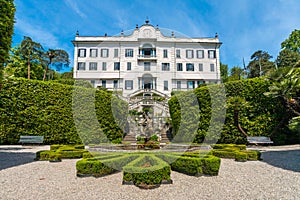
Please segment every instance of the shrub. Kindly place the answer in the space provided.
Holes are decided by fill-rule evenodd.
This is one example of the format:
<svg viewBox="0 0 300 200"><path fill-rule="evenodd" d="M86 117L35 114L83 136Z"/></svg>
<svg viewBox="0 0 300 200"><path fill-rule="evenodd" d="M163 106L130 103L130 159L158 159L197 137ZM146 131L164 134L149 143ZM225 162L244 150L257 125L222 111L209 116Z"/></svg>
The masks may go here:
<svg viewBox="0 0 300 200"><path fill-rule="evenodd" d="M248 154L244 152L237 152L235 155L235 161L244 162L246 162L248 158Z"/></svg>
<svg viewBox="0 0 300 200"><path fill-rule="evenodd" d="M195 157L195 153L192 158L191 156L190 158L187 154L184 156L177 156L179 155L168 153L170 154L157 154L158 157L164 160L171 165L172 170L176 171L190 175L197 176L205 174L206 175L217 175L220 167L220 158L214 157L216 156L209 155L201 157Z"/></svg>
<svg viewBox="0 0 300 200"><path fill-rule="evenodd" d="M158 139L158 136L155 134L151 136L150 139L152 141L158 141L159 137Z"/></svg>
<svg viewBox="0 0 300 200"><path fill-rule="evenodd" d="M146 141L148 142L144 144L145 149L146 147L152 149L160 149L160 143L158 142L154 142L156 141L148 140L150 141Z"/></svg>
<svg viewBox="0 0 300 200"><path fill-rule="evenodd" d="M233 159L235 158L235 154L240 151L234 150L227 150L229 149L225 150L221 150L217 149L218 150L212 150L212 154L215 156L216 156L220 158L228 158Z"/></svg>
<svg viewBox="0 0 300 200"><path fill-rule="evenodd" d="M218 175L220 167L221 161L221 159L217 157L210 155L207 156L201 159L202 161L203 167L202 165L202 170L203 174L207 175L211 175L213 176Z"/></svg>
<svg viewBox="0 0 300 200"><path fill-rule="evenodd" d="M247 160L251 161L260 160L261 160L261 152L254 150L246 150L248 151L244 150L246 151L240 151L247 154Z"/></svg>
<svg viewBox="0 0 300 200"><path fill-rule="evenodd" d="M215 144L211 146L214 148L212 149L229 149L242 150L246 150L246 145L242 145L230 144Z"/></svg>
<svg viewBox="0 0 300 200"><path fill-rule="evenodd" d="M159 184L164 180L170 181L171 167L166 163L160 159L155 157L154 155L141 155L139 158L131 162L123 168L123 181L132 181L134 184L139 185L144 184L148 185L152 185Z"/></svg>
<svg viewBox="0 0 300 200"><path fill-rule="evenodd" d="M44 150L42 151L38 151L36 154L36 159L34 160L47 161L61 161L62 156L61 155L61 154L55 151L52 151Z"/></svg>
<svg viewBox="0 0 300 200"><path fill-rule="evenodd" d="M124 166L130 162L138 157L138 156L127 154L129 155L118 155L114 157L107 157L107 159L99 157L93 158L83 159L79 161L76 162L77 175L81 176L82 174L91 175L97 177L109 174L117 171L121 171L123 166Z"/></svg>

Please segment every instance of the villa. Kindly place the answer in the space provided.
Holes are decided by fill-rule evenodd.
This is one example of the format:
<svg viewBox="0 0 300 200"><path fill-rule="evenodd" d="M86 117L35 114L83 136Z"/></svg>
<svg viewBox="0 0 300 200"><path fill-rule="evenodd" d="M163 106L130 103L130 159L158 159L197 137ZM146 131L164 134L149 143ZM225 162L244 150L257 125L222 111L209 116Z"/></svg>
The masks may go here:
<svg viewBox="0 0 300 200"><path fill-rule="evenodd" d="M77 31L75 39L72 42L74 46L74 78L77 80L87 80L95 87L99 86L111 90L115 90L122 91L123 97L129 97L142 91L149 90L154 91L164 96L170 96L171 92L175 90L187 90L195 88L204 83L208 84L220 82L220 62L219 49L222 43L220 42L217 34L211 38L191 38L175 34L174 31L163 31L157 26L151 25L147 19L142 26L138 26L127 35L122 31L120 35L112 36L81 36Z"/></svg>

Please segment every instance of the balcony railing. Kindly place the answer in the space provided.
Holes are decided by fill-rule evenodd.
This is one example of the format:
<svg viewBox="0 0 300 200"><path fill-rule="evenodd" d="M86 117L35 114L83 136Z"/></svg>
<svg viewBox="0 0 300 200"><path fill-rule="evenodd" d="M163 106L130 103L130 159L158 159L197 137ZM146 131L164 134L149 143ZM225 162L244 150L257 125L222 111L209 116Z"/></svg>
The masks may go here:
<svg viewBox="0 0 300 200"><path fill-rule="evenodd" d="M140 59L145 60L150 60L157 59L157 56L155 55L144 55L140 54L139 56L138 54L138 59L139 59L142 60Z"/></svg>

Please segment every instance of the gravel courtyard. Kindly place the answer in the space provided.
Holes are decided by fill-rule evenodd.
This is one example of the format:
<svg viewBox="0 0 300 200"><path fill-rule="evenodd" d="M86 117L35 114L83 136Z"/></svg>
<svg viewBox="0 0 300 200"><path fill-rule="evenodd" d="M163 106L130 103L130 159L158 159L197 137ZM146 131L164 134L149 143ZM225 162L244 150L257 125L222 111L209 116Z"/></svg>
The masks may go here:
<svg viewBox="0 0 300 200"><path fill-rule="evenodd" d="M35 152L42 149L49 149L49 146L0 146L0 199L14 199L18 200L23 199L87 199L91 200L96 199L178 199L214 199L212 200L224 199L300 199L300 145L292 145L294 146L274 147L261 147L263 161L251 161L242 163L227 159L222 159L219 175L214 177L195 177L189 176L172 171L171 176L174 184L169 185L162 185L156 189L148 190L144 190L131 185L122 185L122 173L118 173L100 178L77 178L75 165L77 160L64 160L58 163L50 163L47 161L34 161Z"/></svg>

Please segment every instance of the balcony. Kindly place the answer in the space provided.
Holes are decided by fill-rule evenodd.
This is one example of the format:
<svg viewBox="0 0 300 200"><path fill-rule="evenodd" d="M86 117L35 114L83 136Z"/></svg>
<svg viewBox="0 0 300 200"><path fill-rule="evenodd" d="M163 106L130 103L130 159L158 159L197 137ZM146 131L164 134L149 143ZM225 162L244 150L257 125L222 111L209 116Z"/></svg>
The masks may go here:
<svg viewBox="0 0 300 200"><path fill-rule="evenodd" d="M144 55L140 54L139 56L138 54L138 60L145 60L146 61L157 60L157 56L155 55Z"/></svg>

